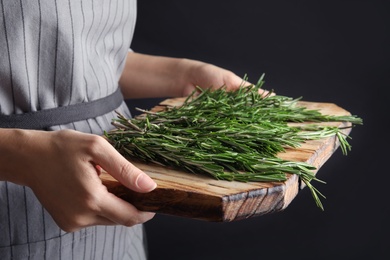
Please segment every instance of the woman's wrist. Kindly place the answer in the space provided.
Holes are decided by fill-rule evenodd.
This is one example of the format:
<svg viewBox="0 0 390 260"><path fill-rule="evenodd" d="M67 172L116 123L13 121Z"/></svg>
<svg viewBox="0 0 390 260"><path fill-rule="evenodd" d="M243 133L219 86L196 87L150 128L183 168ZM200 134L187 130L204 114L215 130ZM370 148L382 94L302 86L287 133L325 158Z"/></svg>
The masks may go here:
<svg viewBox="0 0 390 260"><path fill-rule="evenodd" d="M29 181L28 173L29 169L26 164L25 155L29 153L28 147L33 137L32 134L33 134L31 130L13 129L0 129L0 181L8 181L23 185L27 185Z"/></svg>

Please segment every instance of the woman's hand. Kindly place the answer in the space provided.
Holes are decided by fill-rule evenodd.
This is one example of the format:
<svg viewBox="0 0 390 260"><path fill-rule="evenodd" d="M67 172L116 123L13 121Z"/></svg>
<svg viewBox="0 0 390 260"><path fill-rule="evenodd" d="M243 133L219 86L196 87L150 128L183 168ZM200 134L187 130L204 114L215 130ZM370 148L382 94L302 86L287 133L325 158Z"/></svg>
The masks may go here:
<svg viewBox="0 0 390 260"><path fill-rule="evenodd" d="M168 97L178 97L190 95L198 87L205 88L218 88L225 86L227 91L233 91L237 89L241 86L248 86L252 84L245 81L233 72L211 64L195 60L174 58L141 54L139 53L129 52L123 72L119 82L125 98L145 98ZM261 92L267 93L267 91L260 89Z"/></svg>
<svg viewBox="0 0 390 260"><path fill-rule="evenodd" d="M102 137L90 134L86 134L71 130L64 130L51 132L24 130L1 130L0 135L9 140L0 142L3 146L0 150L2 155L7 151L7 156L1 159L7 160L7 166L0 169L0 172L8 172L7 176L0 176L0 180L6 180L28 186L33 190L37 197L59 226L66 231L75 231L81 228L94 225L121 225L130 226L148 221L153 217L154 213L139 211L132 205L124 201L108 191L99 178L99 171L101 167L128 188L138 192L148 192L156 188L156 183L148 176L125 159Z"/></svg>
<svg viewBox="0 0 390 260"><path fill-rule="evenodd" d="M241 86L248 86L252 84L241 78L231 71L225 69L211 64L192 60L185 59L181 61L183 73L182 82L182 96L186 96L192 93L198 87L205 89L208 88L216 89L224 86L226 89L226 91L232 91L236 90Z"/></svg>

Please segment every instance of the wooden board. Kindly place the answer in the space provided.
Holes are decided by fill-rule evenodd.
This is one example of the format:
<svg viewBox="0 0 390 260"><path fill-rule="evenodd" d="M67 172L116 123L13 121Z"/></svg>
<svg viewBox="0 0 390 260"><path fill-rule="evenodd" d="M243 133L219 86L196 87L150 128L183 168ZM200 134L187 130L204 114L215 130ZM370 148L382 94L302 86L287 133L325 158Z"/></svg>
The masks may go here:
<svg viewBox="0 0 390 260"><path fill-rule="evenodd" d="M155 180L158 186L153 192L141 194L131 191L122 185L107 173L101 175L102 181L112 193L129 202L141 210L216 222L228 222L253 217L284 210L296 196L300 189L304 188L296 175L289 175L287 180L283 182L269 182L265 183L253 182L246 183L215 180L208 176L200 174L195 174L157 165L131 161ZM279 157L288 160L306 162L316 167L318 171L323 164L327 161L339 146L338 142L335 137L309 141L296 149L289 149L284 153L280 153ZM302 101L298 103L310 109L319 109L323 114L336 115L351 115L348 111L332 103L319 103ZM176 106L182 104L184 99L167 99L159 105L164 106ZM332 122L323 124L337 126L346 126L350 123ZM352 128L347 128L342 131L348 135ZM162 108L158 106L153 109L158 110Z"/></svg>

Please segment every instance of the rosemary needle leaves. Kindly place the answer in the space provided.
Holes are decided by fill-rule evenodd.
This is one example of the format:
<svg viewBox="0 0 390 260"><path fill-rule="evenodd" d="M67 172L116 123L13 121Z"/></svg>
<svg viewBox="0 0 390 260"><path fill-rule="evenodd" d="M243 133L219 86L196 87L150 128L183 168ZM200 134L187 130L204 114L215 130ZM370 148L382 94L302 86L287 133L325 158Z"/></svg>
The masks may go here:
<svg viewBox="0 0 390 260"><path fill-rule="evenodd" d="M310 190L318 207L323 208L320 197L324 197L310 182L314 180L321 182L314 174L315 167L303 162L297 162L284 160L277 157L277 153L284 152L286 148L294 148L298 147L307 140L311 140L334 136L338 138L342 151L345 155L351 148L345 135L341 131L338 127L326 126L315 123L322 122L338 121L349 122L351 126L362 123L362 119L356 116L339 116L325 115L316 110L310 110L297 105L298 99L272 94L262 95L258 92L264 82L261 77L257 84L247 87L241 87L236 91L226 91L224 86L216 90L198 88L197 93L190 95L180 107L171 107L159 112L141 110L144 115L129 119L118 113L118 118L114 119L112 123L117 129L105 133L106 137L117 150L126 157L134 157L141 160L167 166L176 167L194 173L202 173L210 175L215 179L246 182L251 181L268 182L283 181L287 179L287 174L297 174ZM290 125L291 122L312 122L304 125L294 124Z"/></svg>

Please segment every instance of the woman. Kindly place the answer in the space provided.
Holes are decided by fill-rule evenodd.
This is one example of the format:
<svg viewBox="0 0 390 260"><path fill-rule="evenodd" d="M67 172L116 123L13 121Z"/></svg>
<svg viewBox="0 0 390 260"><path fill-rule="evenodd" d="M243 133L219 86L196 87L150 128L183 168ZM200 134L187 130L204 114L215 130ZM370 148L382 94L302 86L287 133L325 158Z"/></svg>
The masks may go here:
<svg viewBox="0 0 390 260"><path fill-rule="evenodd" d="M206 87L225 85L234 90L242 83L242 79L230 71L198 61L146 55L133 52L130 47L136 20L136 1L128 0L105 1L101 0L68 1L62 0L26 0L14 1L0 0L0 226L0 259L145 259L147 254L144 246L142 224L154 217L154 213L138 211L134 206L109 193L98 177L100 166L130 189L140 192L148 192L156 188L156 183L119 154L112 146L101 137L103 131L112 129L111 120L116 117L114 109L130 117L130 113L123 100L127 98L145 98L189 95L197 86Z"/></svg>

